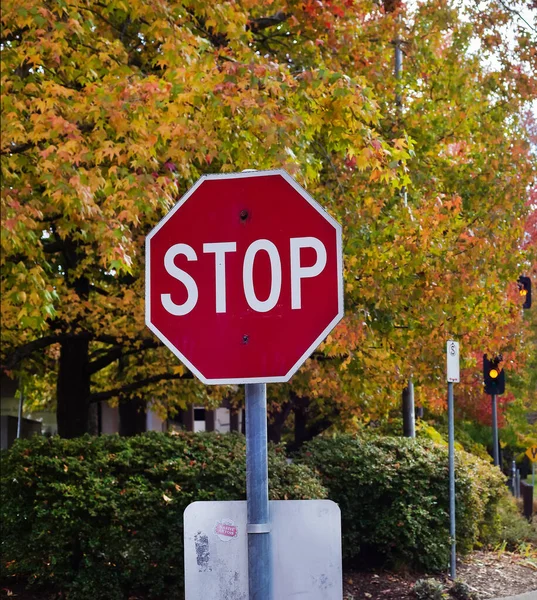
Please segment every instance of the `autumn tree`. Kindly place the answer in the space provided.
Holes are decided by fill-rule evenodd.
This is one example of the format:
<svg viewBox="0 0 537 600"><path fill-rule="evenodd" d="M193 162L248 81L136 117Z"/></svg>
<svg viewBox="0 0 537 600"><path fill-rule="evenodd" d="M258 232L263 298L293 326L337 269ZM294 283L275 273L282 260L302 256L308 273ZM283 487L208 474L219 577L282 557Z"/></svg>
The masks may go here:
<svg viewBox="0 0 537 600"><path fill-rule="evenodd" d="M365 0L232 2L81 1L18 4L9 0L3 4L2 121L2 216L3 368L32 374L36 389L54 379L60 434L72 437L86 431L91 401L142 395L164 411L190 403L215 403L236 390L202 387L143 327L143 239L150 229L203 173L284 167L343 224L345 243L346 318L288 385L270 386L273 436L277 438L291 414L297 439L306 439L334 424L341 427L385 415L398 401L401 387L411 374L432 406L442 403L444 351L446 337L460 338L470 375L464 391L475 398L472 352L520 349L522 314L511 292L529 252L521 243L528 207L528 187L535 175L535 163L522 115L528 100L535 97L535 28L518 17L519 6L494 0L471 6L443 0L420 1L412 11L402 3L377 3ZM404 56L403 76L397 82L393 72L394 42L400 38ZM501 35L508 27L515 28L515 40Z"/></svg>
<svg viewBox="0 0 537 600"><path fill-rule="evenodd" d="M143 328L143 242L146 233L202 173L282 166L305 183L319 178L323 154L357 154L370 147L369 171L397 183L399 164L406 152L386 142L375 128L382 116L364 81L348 76L334 60L336 33L332 26L342 9L336 6L324 16L325 33L318 39L311 39L312 28L302 31L309 18L311 5L273 7L257 3L141 2L126 4L122 1L57 3L26 2L23 6L9 0L3 6L2 118L3 226L2 230L3 368L45 375L54 367L59 433L70 438L87 431L89 403L143 389L158 401L159 390L166 403L205 400L209 392L194 382L170 383L189 376ZM297 46L293 56L280 50Z"/></svg>
<svg viewBox="0 0 537 600"><path fill-rule="evenodd" d="M384 417L400 404L400 394L410 375L414 378L420 403L442 411L445 401L445 340L459 339L463 353L463 383L456 388L461 409L484 419L491 400L482 393L481 357L484 352L504 354L510 377L530 367L536 354L517 294L516 281L522 270L535 272L535 243L526 242L525 224L535 211L530 191L536 175L535 146L525 115L536 95L536 11L532 12L533 25L518 13L519 6L493 2L471 6L441 1L420 3L414 12L386 15L383 24L370 18L368 28L391 32L391 40L402 39L404 66L399 86L393 75L393 64L379 53L363 53L355 58L361 74L371 82L384 116L379 129L398 144L408 136L412 150L404 191L382 189L374 179L356 177L362 157L333 158L323 175L323 187L332 179L332 191L348 209L340 212L348 236L346 248L347 319L323 346L324 355L341 357L341 361L314 360L292 382L303 404L313 398L308 408L316 425L326 426L326 417L344 427L353 427L358 417L361 422ZM402 109L394 101L396 95L402 96ZM389 45L387 37L371 35Z"/></svg>

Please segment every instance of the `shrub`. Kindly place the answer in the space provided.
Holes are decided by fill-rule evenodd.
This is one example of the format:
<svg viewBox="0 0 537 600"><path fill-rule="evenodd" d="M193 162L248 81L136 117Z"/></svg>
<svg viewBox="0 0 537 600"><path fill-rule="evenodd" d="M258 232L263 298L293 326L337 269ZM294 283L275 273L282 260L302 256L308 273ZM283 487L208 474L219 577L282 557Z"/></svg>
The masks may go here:
<svg viewBox="0 0 537 600"><path fill-rule="evenodd" d="M419 579L414 585L412 589L413 595L419 600L447 600L448 596L444 591L444 585L440 582L431 578L426 579Z"/></svg>
<svg viewBox="0 0 537 600"><path fill-rule="evenodd" d="M529 523L522 515L516 501L506 489L500 500L498 507L498 526L488 537L485 541L488 545L497 547L502 546L505 550L516 551L522 546L526 544L537 547L537 528L535 523Z"/></svg>
<svg viewBox="0 0 537 600"><path fill-rule="evenodd" d="M487 444L490 438L490 427L486 427L472 422L457 420L455 424L455 447L470 453L480 458L489 463L492 463L492 457L487 450ZM448 423L447 418L436 418L433 425L424 421L417 422L416 428L418 437L429 437L435 441L439 441L443 440L447 446L448 434ZM434 438L435 436L440 436L440 440Z"/></svg>
<svg viewBox="0 0 537 600"><path fill-rule="evenodd" d="M449 530L449 496L447 448L422 439L374 437L357 437L342 435L334 438L318 438L304 446L301 455L301 461L319 472L332 500L338 503L342 512L343 554L346 559L368 561L375 559L430 570L443 570L448 565L450 545ZM497 530L498 520L496 513L497 505L504 488L504 478L499 471L483 461L464 452L457 452L456 457L456 496L457 550L462 553L469 551L484 537Z"/></svg>
<svg viewBox="0 0 537 600"><path fill-rule="evenodd" d="M454 582L449 591L450 595L457 600L480 600L480 595L467 584L464 582L458 580Z"/></svg>
<svg viewBox="0 0 537 600"><path fill-rule="evenodd" d="M39 587L48 586L63 593L70 600L122 600L134 593L143 593L149 598L183 598L183 511L190 502L198 500L239 500L245 498L245 440L240 435L192 434L167 435L153 432L130 438L116 436L86 437L71 440L39 437L19 441L8 451L2 452L0 505L2 524L2 577L15 576ZM270 447L269 452L270 492L272 499L301 499L325 497L325 490L305 465L288 464L281 447Z"/></svg>

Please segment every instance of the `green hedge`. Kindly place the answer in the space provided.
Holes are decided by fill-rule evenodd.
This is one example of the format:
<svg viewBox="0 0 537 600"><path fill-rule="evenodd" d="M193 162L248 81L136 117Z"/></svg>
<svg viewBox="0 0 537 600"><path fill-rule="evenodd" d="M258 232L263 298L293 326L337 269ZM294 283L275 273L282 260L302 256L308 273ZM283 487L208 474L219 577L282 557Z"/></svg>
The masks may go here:
<svg viewBox="0 0 537 600"><path fill-rule="evenodd" d="M62 591L68 600L122 600L137 592L148 598L183 598L183 511L190 502L200 500L237 500L245 498L245 441L240 435L148 433L130 438L114 436L84 437L72 440L39 437L18 441L11 450L2 452L0 507L2 522L1 551L1 574L3 578L16 577L37 586ZM270 493L272 499L304 499L326 497L326 491L306 466L288 463L281 447L271 447L269 451Z"/></svg>
<svg viewBox="0 0 537 600"><path fill-rule="evenodd" d="M0 515L2 519L1 578L17 577L34 585L61 591L67 600L125 600L135 593L148 598L180 599L183 595L183 545L182 514L188 503L198 500L236 500L245 498L245 441L240 435L150 433L126 439L117 436L85 437L72 440L36 437L18 441L12 449L1 453ZM288 464L282 447L269 448L270 494L273 499L309 499L329 497L341 506L344 556L351 561L368 562L371 558L429 570L445 570L449 556L448 482L447 449L428 440L387 437L367 438L342 435L332 438L319 438L307 444L295 464ZM495 539L499 530L498 504L505 490L504 478L497 469L465 452L457 452L457 551L466 553L483 540Z"/></svg>
<svg viewBox="0 0 537 600"><path fill-rule="evenodd" d="M427 570L443 570L448 565L450 545L449 528L449 489L447 448L429 440L388 437L359 438L348 435L341 435L333 438L318 438L306 444L301 453L301 461L319 472L331 499L339 504L342 515L343 553L345 558L363 563L372 560L401 564ZM488 539L499 524L497 506L505 488L505 478L498 470L484 461L464 452L456 452L456 498L457 552L464 553L470 551L483 539Z"/></svg>

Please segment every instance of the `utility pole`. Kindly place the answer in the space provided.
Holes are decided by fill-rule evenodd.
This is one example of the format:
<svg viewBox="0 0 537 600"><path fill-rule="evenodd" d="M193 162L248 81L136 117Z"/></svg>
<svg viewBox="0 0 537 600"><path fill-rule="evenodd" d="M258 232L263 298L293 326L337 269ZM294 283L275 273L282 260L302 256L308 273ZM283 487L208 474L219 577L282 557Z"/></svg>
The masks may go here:
<svg viewBox="0 0 537 600"><path fill-rule="evenodd" d="M19 404L18 409L17 432L16 437L18 440L21 436L21 426L22 422L23 404L24 400L23 391L22 377L19 377Z"/></svg>
<svg viewBox="0 0 537 600"><path fill-rule="evenodd" d="M416 438L415 423L415 413L414 390L414 386L411 378L409 378L408 385L403 391L403 433L404 437Z"/></svg>
<svg viewBox="0 0 537 600"><path fill-rule="evenodd" d="M398 116L400 119L402 111L402 102L401 85L402 63L403 57L401 45L402 42L399 30L400 19L398 16L397 21L397 29L394 42L395 50L395 66L394 71L396 82L395 104Z"/></svg>
<svg viewBox="0 0 537 600"><path fill-rule="evenodd" d="M401 82L402 68L403 64L402 41L400 34L400 27L401 23L400 14L396 18L396 32L394 42L395 53L394 62L394 70L396 90L395 91L395 103L398 121L402 119L402 103ZM415 417L414 386L410 376L407 387L403 391L403 436L412 438L416 438L415 427ZM397 2L385 2L385 10L390 13L401 5ZM401 193L404 205L408 208L406 187L404 187Z"/></svg>

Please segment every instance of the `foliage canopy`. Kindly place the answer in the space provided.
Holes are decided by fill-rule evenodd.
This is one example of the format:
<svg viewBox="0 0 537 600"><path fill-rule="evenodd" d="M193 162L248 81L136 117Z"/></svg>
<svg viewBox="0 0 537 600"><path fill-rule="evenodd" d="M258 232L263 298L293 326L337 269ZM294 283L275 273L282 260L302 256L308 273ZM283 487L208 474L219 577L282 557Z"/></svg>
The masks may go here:
<svg viewBox="0 0 537 600"><path fill-rule="evenodd" d="M466 407L482 404L478 358L482 352L503 352L510 370L520 372L519 401L529 396L523 368L535 358L535 345L525 333L515 282L522 271L535 275L535 195L529 190L536 173L527 103L536 98L536 26L516 14L522 3L492 0L467 6L454 0L427 0L407 9L400 3L378 4L370 0L217 2L137 0L50 2L5 0L2 13L2 357L4 372L25 374L29 393L56 401L61 435L76 436L87 430L90 402L145 397L165 413L189 403L216 404L234 390L204 388L143 328L143 247L144 236L202 173L284 167L343 224L345 237L346 318L290 384L272 391L274 414L302 413L321 428L333 422L351 428L354 419L379 418L392 407L409 375L413 375L426 402L441 407L445 339L459 338L464 354L461 398ZM399 81L393 75L393 40L401 40L405 67ZM400 108L394 102L396 92L404 99Z"/></svg>

